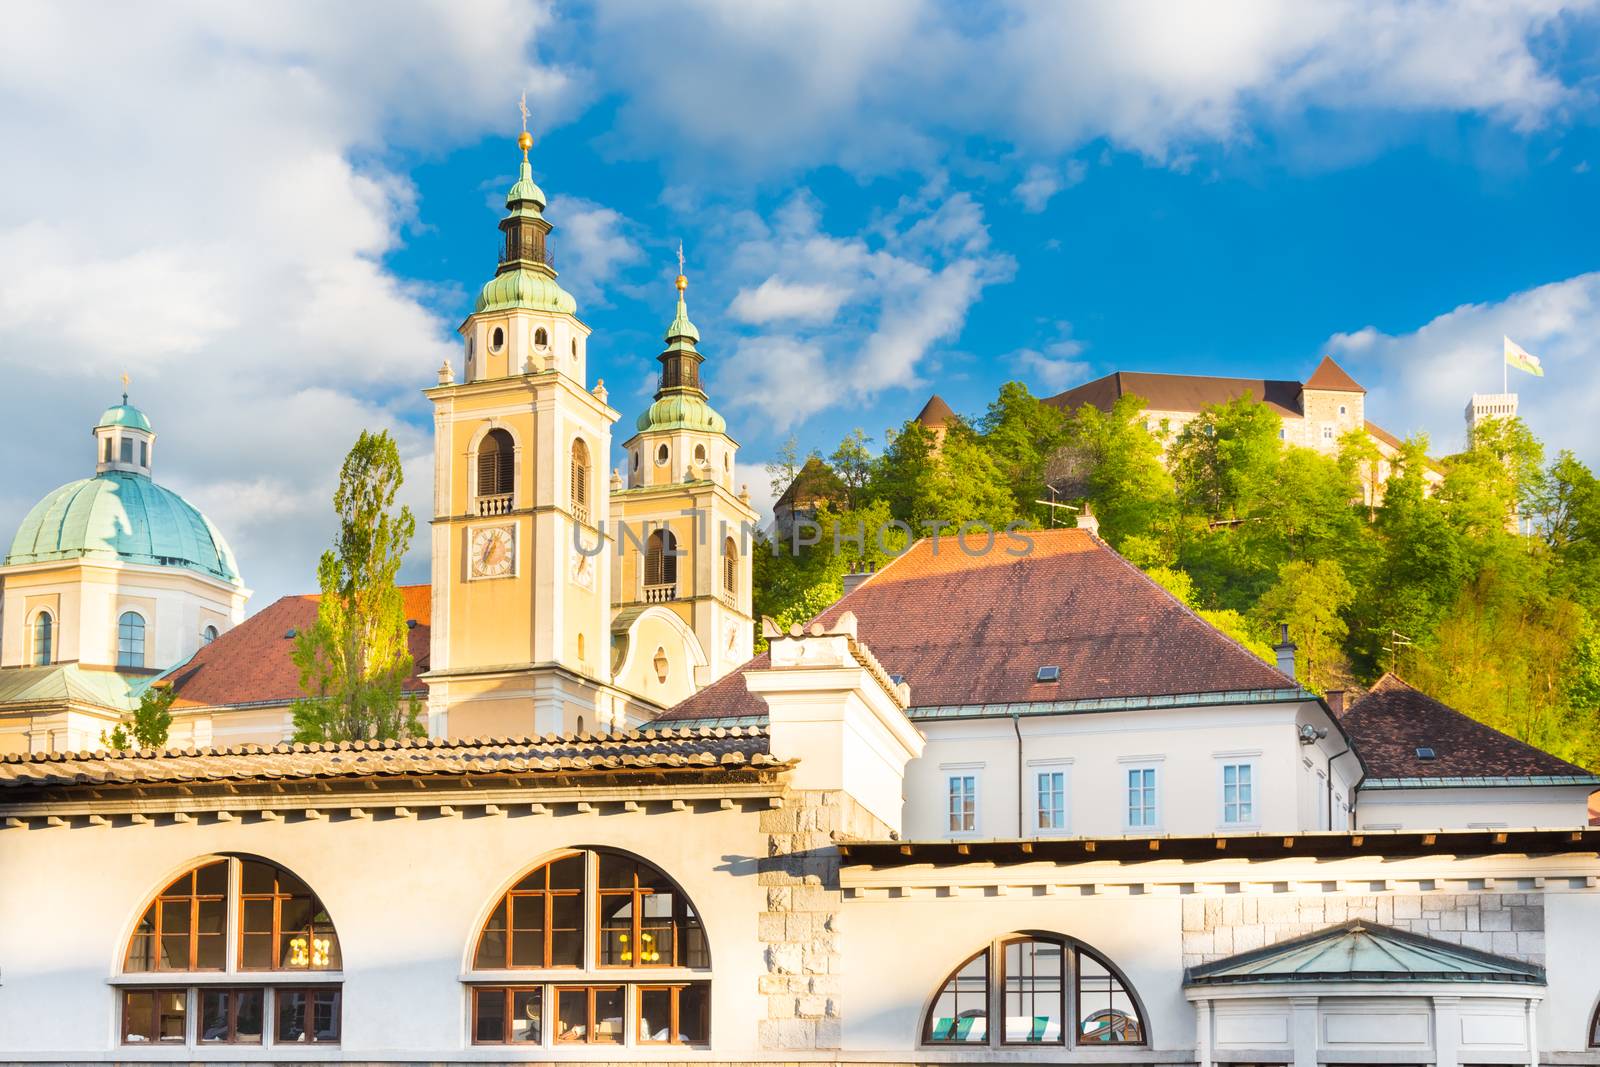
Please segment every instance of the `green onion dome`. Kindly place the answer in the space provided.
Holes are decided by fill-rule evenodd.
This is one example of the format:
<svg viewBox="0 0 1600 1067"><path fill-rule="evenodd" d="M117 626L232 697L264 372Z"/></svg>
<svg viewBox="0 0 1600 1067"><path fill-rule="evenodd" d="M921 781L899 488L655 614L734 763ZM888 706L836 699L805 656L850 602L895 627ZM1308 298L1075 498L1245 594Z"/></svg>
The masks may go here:
<svg viewBox="0 0 1600 1067"><path fill-rule="evenodd" d="M201 512L176 492L163 488L144 475L109 470L94 477L69 483L51 492L30 510L13 540L5 565L71 560L118 560L139 564L186 569L236 585L242 585L234 555L220 532ZM146 430L150 424L136 408L123 405L108 410L100 425L133 425ZM139 422L109 423L104 419L132 412Z"/></svg>
<svg viewBox="0 0 1600 1067"><path fill-rule="evenodd" d="M145 414L139 409L129 404L124 399L124 403L107 408L98 421L95 428L116 427L127 427L148 432L152 431L151 423Z"/></svg>
<svg viewBox="0 0 1600 1067"><path fill-rule="evenodd" d="M482 289L475 304L474 313L479 313L518 309L527 309L576 315L576 299L558 284L552 276L545 272L519 267L496 275Z"/></svg>
<svg viewBox="0 0 1600 1067"><path fill-rule="evenodd" d="M726 420L701 397L688 392L673 392L664 395L655 400L647 411L637 419L636 426L639 431L655 431L684 429L718 433L726 433Z"/></svg>

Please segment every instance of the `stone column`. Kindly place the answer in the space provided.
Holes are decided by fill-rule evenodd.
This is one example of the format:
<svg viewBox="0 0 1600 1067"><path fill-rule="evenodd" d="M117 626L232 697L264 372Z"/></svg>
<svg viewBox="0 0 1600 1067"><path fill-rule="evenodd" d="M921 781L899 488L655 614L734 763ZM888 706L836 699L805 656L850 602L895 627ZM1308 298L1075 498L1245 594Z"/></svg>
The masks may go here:
<svg viewBox="0 0 1600 1067"><path fill-rule="evenodd" d="M1459 998L1450 996L1436 996L1432 999L1435 1054L1435 1067L1458 1067L1461 1027Z"/></svg>
<svg viewBox="0 0 1600 1067"><path fill-rule="evenodd" d="M1318 1021L1319 997L1295 997L1290 1000L1292 1015L1290 1024L1293 1047L1293 1067L1318 1067L1318 1048L1319 1044Z"/></svg>

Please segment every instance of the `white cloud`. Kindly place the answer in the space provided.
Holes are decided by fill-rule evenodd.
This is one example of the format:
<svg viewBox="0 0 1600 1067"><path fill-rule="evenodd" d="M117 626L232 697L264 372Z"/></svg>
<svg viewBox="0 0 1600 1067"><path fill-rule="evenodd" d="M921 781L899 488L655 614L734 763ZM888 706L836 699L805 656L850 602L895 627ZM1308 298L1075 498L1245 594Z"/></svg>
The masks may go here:
<svg viewBox="0 0 1600 1067"><path fill-rule="evenodd" d="M1087 347L1081 342L1073 340L1062 340L1046 346L1045 350L1021 349L1010 357L1026 372L1026 379L1032 391L1040 395L1050 395L1061 391L1086 375L1088 363L1075 359Z"/></svg>
<svg viewBox="0 0 1600 1067"><path fill-rule="evenodd" d="M1600 271L1522 291L1497 302L1462 305L1431 320L1414 332L1390 336L1371 327L1330 337L1327 348L1368 388L1368 417L1398 435L1428 431L1435 453L1457 451L1465 441L1464 408L1473 393L1496 393L1502 388L1502 336L1509 336L1541 358L1546 374L1543 379L1511 371L1509 387L1520 396L1520 413L1551 452L1566 447L1592 465L1600 462L1600 425L1592 415L1600 406L1600 301Z"/></svg>
<svg viewBox="0 0 1600 1067"><path fill-rule="evenodd" d="M1098 138L1163 161L1180 162L1194 144L1248 141L1256 124L1292 130L1309 111L1387 114L1471 112L1523 131L1548 123L1589 92L1565 83L1541 59L1565 19L1595 11L1595 0L1543 0L1465 5L1444 0L1329 0L1311 5L1285 0L1209 5L1137 2L1046 4L1015 2L981 20L933 0L746 5L736 0L687 0L670 5L619 2L601 6L597 21L608 59L606 74L624 90L616 151L636 154L654 148L681 153L683 163L772 172L827 162L866 173L936 164L951 133L1008 140L1035 155L1060 153ZM1025 205L1049 198L1052 176L1034 170L1017 190Z"/></svg>
<svg viewBox="0 0 1600 1067"><path fill-rule="evenodd" d="M740 289L729 308L729 313L738 321L760 325L776 322L791 321L814 323L832 321L849 293L843 287L826 283L799 284L786 281L775 275L761 282L758 287Z"/></svg>
<svg viewBox="0 0 1600 1067"><path fill-rule="evenodd" d="M781 432L832 406L865 403L886 390L917 388L936 345L959 336L969 311L986 286L1008 279L1015 266L1009 256L992 252L981 209L967 193L945 195L939 183L907 200L861 235L837 236L826 232L816 202L802 193L785 202L768 220L747 212L726 221L727 234L716 239L728 254L727 272L738 291L730 317L769 328L732 343L732 353L711 358L714 392L728 399L728 410L759 413L770 427ZM821 295L807 303L794 294L821 291L832 308L825 316ZM810 310L816 314L768 314L777 310Z"/></svg>
<svg viewBox="0 0 1600 1067"><path fill-rule="evenodd" d="M1022 180L1013 190L1013 194L1028 213L1041 213L1059 191L1082 182L1087 172L1087 166L1082 160L1069 160L1064 167L1056 167L1044 164L1034 164L1029 167Z"/></svg>
<svg viewBox="0 0 1600 1067"><path fill-rule="evenodd" d="M527 56L550 20L545 6L506 2L475 8L471 20L443 2L396 7L373 4L165 5L156 8L98 7L86 34L81 11L55 4L12 4L0 45L0 141L9 147L0 180L0 367L10 396L28 396L27 405L7 405L9 476L0 497L0 527L14 529L26 507L52 487L93 470L86 429L117 392L117 374L132 375L132 399L148 411L159 435L155 474L205 510L234 545L257 610L278 595L313 587L316 555L331 541L331 493L340 457L363 426L396 433L410 476L404 495L424 521L431 480L430 420L417 388L455 347L451 321L429 308L436 296L394 276L380 262L418 212L409 182L377 162L395 144L444 148L477 140L521 88L552 119L568 109L575 85L559 70L531 66ZM406 576L426 576L425 525ZM602 259L624 254L602 240Z"/></svg>
<svg viewBox="0 0 1600 1067"><path fill-rule="evenodd" d="M612 208L575 196L554 196L548 206L547 216L560 222L556 248L557 262L563 281L582 304L605 306L604 289L616 280L622 269L644 260L644 251L626 232L634 227L632 222Z"/></svg>

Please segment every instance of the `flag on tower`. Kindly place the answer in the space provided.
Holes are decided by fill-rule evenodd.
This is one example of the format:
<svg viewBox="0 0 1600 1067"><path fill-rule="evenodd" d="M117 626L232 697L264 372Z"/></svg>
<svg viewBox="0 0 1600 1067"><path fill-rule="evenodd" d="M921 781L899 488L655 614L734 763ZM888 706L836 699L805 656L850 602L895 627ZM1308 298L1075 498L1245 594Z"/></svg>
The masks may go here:
<svg viewBox="0 0 1600 1067"><path fill-rule="evenodd" d="M1509 366L1540 377L1545 376L1539 358L1529 353L1515 342L1508 337L1503 337L1504 345L1504 362Z"/></svg>

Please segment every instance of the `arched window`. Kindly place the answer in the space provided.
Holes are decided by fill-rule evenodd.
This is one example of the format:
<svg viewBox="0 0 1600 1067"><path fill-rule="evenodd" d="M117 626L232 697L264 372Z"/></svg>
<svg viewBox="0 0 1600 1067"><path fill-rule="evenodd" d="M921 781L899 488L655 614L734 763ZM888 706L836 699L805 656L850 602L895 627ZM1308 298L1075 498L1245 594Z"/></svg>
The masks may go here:
<svg viewBox="0 0 1600 1067"><path fill-rule="evenodd" d="M1109 962L1075 940L1041 935L1014 935L992 943L967 960L949 976L931 1003L923 1024L922 1042L932 1045L991 1046L1040 1045L1092 1047L1107 1044L1147 1044L1143 1012L1129 983Z"/></svg>
<svg viewBox="0 0 1600 1067"><path fill-rule="evenodd" d="M213 625L207 625L202 632L202 640L203 644L208 645L213 642L218 638L219 634L218 628Z"/></svg>
<svg viewBox="0 0 1600 1067"><path fill-rule="evenodd" d="M496 352L501 351L504 346L505 334L502 327L496 326L492 332L490 342L491 351Z"/></svg>
<svg viewBox="0 0 1600 1067"><path fill-rule="evenodd" d="M1594 1016L1591 1021L1588 1044L1592 1048L1600 1048L1600 1005L1597 1005Z"/></svg>
<svg viewBox="0 0 1600 1067"><path fill-rule="evenodd" d="M118 651L117 666L122 667L144 668L145 664L145 619L136 612L128 611L120 615L118 625Z"/></svg>
<svg viewBox="0 0 1600 1067"><path fill-rule="evenodd" d="M665 874L644 861L616 852L583 849L558 856L525 875L496 903L476 942L469 989L475 1044L704 1044L709 1041L709 953L703 926L690 900ZM483 972L551 971L556 973L514 983ZM671 971L672 977L649 978L651 970ZM695 979L682 976L683 971L706 972Z"/></svg>
<svg viewBox="0 0 1600 1067"><path fill-rule="evenodd" d="M677 553L675 536L668 529L660 529L651 533L646 543L645 578L645 586L666 586L675 585L677 578Z"/></svg>
<svg viewBox="0 0 1600 1067"><path fill-rule="evenodd" d="M589 519L590 454L586 443L581 439L575 439L572 446L570 464L570 482L572 510L577 520L587 523Z"/></svg>
<svg viewBox="0 0 1600 1067"><path fill-rule="evenodd" d="M707 461L707 453L704 444L697 444L694 453L695 460L697 464L705 464Z"/></svg>
<svg viewBox="0 0 1600 1067"><path fill-rule="evenodd" d="M34 620L32 639L32 653L31 662L36 666L48 666L53 660L53 617L48 610L40 610Z"/></svg>
<svg viewBox="0 0 1600 1067"><path fill-rule="evenodd" d="M504 429L496 428L490 430L479 444L477 458L477 495L481 497L510 495L513 491L514 479L514 443L509 433Z"/></svg>
<svg viewBox="0 0 1600 1067"><path fill-rule="evenodd" d="M670 453L667 443L660 443L656 451L656 463L659 465L665 465L668 461Z"/></svg>
<svg viewBox="0 0 1600 1067"><path fill-rule="evenodd" d="M545 328L540 327L535 329L533 339L534 347L543 348L548 347L548 334Z"/></svg>
<svg viewBox="0 0 1600 1067"><path fill-rule="evenodd" d="M736 593L738 585L738 545L735 539L730 536L725 539L723 547L723 582L725 592L731 594Z"/></svg>
<svg viewBox="0 0 1600 1067"><path fill-rule="evenodd" d="M122 970L127 975L166 974L174 978L158 987L143 982L120 989L121 1030L123 1043L290 1045L339 1042L342 958L335 928L320 900L301 879L275 864L248 856L207 859L168 884L145 909L128 943ZM223 973L227 982L184 986L181 975L199 972Z"/></svg>

